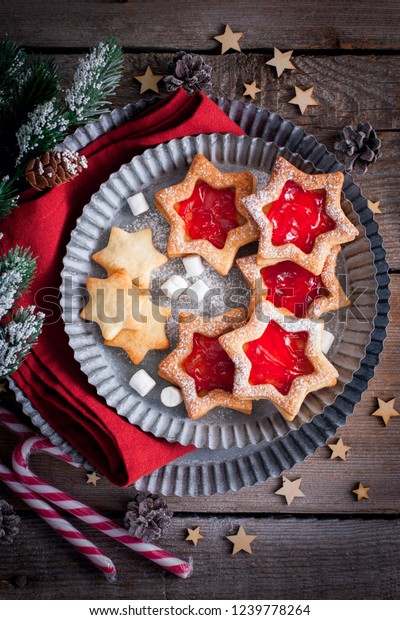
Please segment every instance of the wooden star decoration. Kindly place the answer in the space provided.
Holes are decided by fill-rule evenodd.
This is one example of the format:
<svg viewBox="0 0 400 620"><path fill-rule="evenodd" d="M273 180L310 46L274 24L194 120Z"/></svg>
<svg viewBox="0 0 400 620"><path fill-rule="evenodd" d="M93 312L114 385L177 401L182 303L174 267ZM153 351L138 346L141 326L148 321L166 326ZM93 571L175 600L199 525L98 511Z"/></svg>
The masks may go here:
<svg viewBox="0 0 400 620"><path fill-rule="evenodd" d="M229 541L233 543L232 555L234 555L240 551L244 551L252 555L251 543L256 539L256 536L246 534L245 529L241 525L236 535L226 537Z"/></svg>
<svg viewBox="0 0 400 620"><path fill-rule="evenodd" d="M290 506L295 497L304 497L304 493L300 490L301 478L292 481L288 479L284 476L282 476L282 480L283 484L281 488L276 491L275 494L284 496L286 500L288 506Z"/></svg>
<svg viewBox="0 0 400 620"><path fill-rule="evenodd" d="M275 66L277 73L278 78L287 68L292 70L297 68L291 63L290 59L293 53L293 50L288 51L283 53L278 49L274 47L274 57L265 63L268 65Z"/></svg>
<svg viewBox="0 0 400 620"><path fill-rule="evenodd" d="M198 527L194 529L188 528L187 529L188 535L185 540L193 542L194 546L197 546L198 542L200 539L204 539L204 537L200 532L200 528Z"/></svg>
<svg viewBox="0 0 400 620"><path fill-rule="evenodd" d="M360 482L358 488L354 489L352 492L357 495L357 501L361 501L363 499L369 499L368 493L370 488L371 487L366 487L361 483Z"/></svg>
<svg viewBox="0 0 400 620"><path fill-rule="evenodd" d="M261 89L256 86L256 82L254 81L250 84L244 83L245 91L242 96L249 96L253 99L255 99L256 94L262 91L261 90Z"/></svg>
<svg viewBox="0 0 400 620"><path fill-rule="evenodd" d="M306 110L308 106L319 106L318 102L311 96L315 87L311 87L303 91L300 87L295 86L295 97L290 100L289 103L294 105L298 105L302 115L303 115Z"/></svg>
<svg viewBox="0 0 400 620"><path fill-rule="evenodd" d="M380 201L373 202L369 200L368 201L368 208L375 214L380 214L382 213L380 209L379 210Z"/></svg>
<svg viewBox="0 0 400 620"><path fill-rule="evenodd" d="M395 398L387 402L384 401L379 398L377 398L379 406L377 410L376 410L370 415L377 417L381 417L383 420L386 427L389 422L391 417L399 417L400 413L394 409Z"/></svg>
<svg viewBox="0 0 400 620"><path fill-rule="evenodd" d="M91 474L85 474L87 475L87 479L86 484L90 484L94 486L97 486L97 482L101 480L101 477L97 476L98 475L94 472L89 473Z"/></svg>
<svg viewBox="0 0 400 620"><path fill-rule="evenodd" d="M222 44L221 55L225 54L229 49L232 49L240 52L241 50L240 46L238 42L241 37L243 36L243 32L233 32L228 24L227 26L226 24L224 33L213 38Z"/></svg>
<svg viewBox="0 0 400 620"><path fill-rule="evenodd" d="M147 66L145 73L141 75L134 76L134 78L141 83L140 94L146 92L147 90L151 90L159 94L158 83L165 76L153 74L151 67Z"/></svg>
<svg viewBox="0 0 400 620"><path fill-rule="evenodd" d="M334 459L339 458L342 460L346 460L346 456L347 452L352 448L350 446L346 446L343 442L342 438L340 438L337 442L336 444L329 444L328 446L332 451L331 457L329 458Z"/></svg>

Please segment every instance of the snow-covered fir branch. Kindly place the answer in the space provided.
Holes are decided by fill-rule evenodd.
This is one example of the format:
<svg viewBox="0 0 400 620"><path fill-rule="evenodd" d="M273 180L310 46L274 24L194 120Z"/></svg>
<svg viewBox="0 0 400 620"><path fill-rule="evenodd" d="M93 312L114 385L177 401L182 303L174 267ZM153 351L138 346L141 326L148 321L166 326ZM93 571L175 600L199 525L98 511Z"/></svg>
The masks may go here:
<svg viewBox="0 0 400 620"><path fill-rule="evenodd" d="M7 312L12 308L21 286L22 280L22 274L15 268L0 275L0 319L4 317Z"/></svg>
<svg viewBox="0 0 400 620"><path fill-rule="evenodd" d="M110 103L104 99L113 94L120 81L122 70L123 57L121 47L117 45L115 39L110 39L100 43L85 57L80 60L72 82L71 88L66 91L65 102L71 114L71 120L73 124L79 124L95 118L104 111L104 105Z"/></svg>
<svg viewBox="0 0 400 620"><path fill-rule="evenodd" d="M19 149L19 153L16 162L17 165L24 159L27 154L33 154L37 152L42 152L54 146L62 140L68 128L69 124L64 112L60 109L56 97L51 100L37 106L28 116L27 122L21 126L16 135Z"/></svg>
<svg viewBox="0 0 400 620"><path fill-rule="evenodd" d="M36 268L36 261L32 256L28 249L23 249L18 246L17 247L0 257L0 319L2 319L9 310L13 307L23 291L27 289L30 285Z"/></svg>
<svg viewBox="0 0 400 620"><path fill-rule="evenodd" d="M0 329L0 378L4 378L16 371L31 349L36 342L42 327L44 318L44 314L39 312L35 315L35 306L30 306L18 309Z"/></svg>

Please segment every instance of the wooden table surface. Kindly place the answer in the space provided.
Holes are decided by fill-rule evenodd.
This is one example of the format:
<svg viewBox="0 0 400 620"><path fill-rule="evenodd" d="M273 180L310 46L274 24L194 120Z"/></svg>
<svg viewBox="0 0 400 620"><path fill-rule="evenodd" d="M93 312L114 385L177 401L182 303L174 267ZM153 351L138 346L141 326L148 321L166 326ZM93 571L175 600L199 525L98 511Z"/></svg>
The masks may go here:
<svg viewBox="0 0 400 620"><path fill-rule="evenodd" d="M400 302L399 107L400 62L399 9L397 0L329 2L314 0L227 1L191 2L179 1L47 0L31 3L26 0L0 1L0 36L6 33L35 53L53 54L65 79L71 77L78 55L107 36L115 35L125 51L125 73L114 104L118 106L139 99L139 83L132 78L150 65L155 73L163 74L175 50L198 51L213 68L213 94L242 98L243 83L255 81L262 90L254 102L295 122L331 149L343 125L366 121L374 125L382 141L382 157L358 181L366 198L380 202L382 214L375 216L384 240L391 276L391 319L381 361L361 401L338 434L352 448L346 461L330 460L330 449L324 446L288 473L290 479L301 477L305 497L296 499L290 507L274 492L281 486L278 478L240 491L197 499L168 497L168 505L176 512L169 535L159 543L181 557L193 556L195 570L190 580L180 580L91 529L75 524L113 558L120 576L113 586L2 485L0 495L14 504L22 518L21 532L13 547L0 547L0 599L147 599L212 599L400 598L400 478L399 473L400 419L392 419L386 429L381 419L371 417L379 397L387 401L399 395ZM86 474L46 457L35 457L34 468L51 482L119 521L135 489L117 489L103 478L96 488L85 484ZM286 71L278 80L274 69L265 65L275 46L283 50L294 49L295 71ZM241 53L220 54L220 46L212 37L224 31L225 24L243 33ZM231 555L231 545L224 537L235 533L241 524L254 536L253 554ZM312 86L319 106L308 109L304 117L289 101L294 95L294 84L304 88ZM15 437L0 429L0 456L8 460L15 442ZM186 528L199 526L205 538L195 547L185 541ZM370 500L357 502L352 491L360 480L370 488ZM22 574L28 578L25 587L17 587L15 577Z"/></svg>

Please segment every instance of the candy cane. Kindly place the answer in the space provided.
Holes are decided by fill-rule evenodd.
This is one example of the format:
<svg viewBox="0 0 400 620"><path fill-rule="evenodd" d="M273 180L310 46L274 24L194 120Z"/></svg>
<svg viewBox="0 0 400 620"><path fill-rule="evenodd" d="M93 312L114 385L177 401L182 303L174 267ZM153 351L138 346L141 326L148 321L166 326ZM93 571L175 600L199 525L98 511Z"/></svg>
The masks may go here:
<svg viewBox="0 0 400 620"><path fill-rule="evenodd" d="M35 434L29 427L21 422L20 421L15 414L0 405L0 421L5 426L12 432L17 435L21 437L27 437L31 436Z"/></svg>
<svg viewBox="0 0 400 620"><path fill-rule="evenodd" d="M26 438L34 436L38 436L33 430L26 425L22 423L16 415L0 405L0 422L9 430L22 438ZM60 449L49 442L46 448L42 449L47 453L52 455L78 468L80 467L80 463L75 463L69 455L63 453Z"/></svg>
<svg viewBox="0 0 400 620"><path fill-rule="evenodd" d="M47 483L32 473L28 464L29 457L32 452L44 450L48 447L49 440L36 436L23 440L15 449L13 455L13 468L23 482L32 490L38 493L52 503L87 523L141 555L161 566L178 576L184 578L190 577L192 570L192 561L183 561L151 543L146 543L140 539L132 537L126 531L108 518Z"/></svg>
<svg viewBox="0 0 400 620"><path fill-rule="evenodd" d="M47 523L106 575L107 579L111 581L115 581L116 575L116 570L112 561L92 543L88 540L73 526L65 519L60 516L57 512L19 481L13 472L0 460L0 479L11 489Z"/></svg>

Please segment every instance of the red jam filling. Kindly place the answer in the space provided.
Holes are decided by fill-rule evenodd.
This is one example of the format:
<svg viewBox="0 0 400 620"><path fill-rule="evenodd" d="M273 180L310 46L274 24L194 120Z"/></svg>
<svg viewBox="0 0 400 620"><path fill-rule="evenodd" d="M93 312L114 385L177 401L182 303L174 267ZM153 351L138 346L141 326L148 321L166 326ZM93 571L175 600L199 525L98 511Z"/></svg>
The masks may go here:
<svg viewBox="0 0 400 620"><path fill-rule="evenodd" d="M291 261L283 261L276 264L265 267L261 269L261 274L263 282L268 291L267 300L272 302L276 308L285 308L292 312L295 316L300 317L306 316L308 307L317 296L326 296L327 292L323 284L321 277L313 274L301 266Z"/></svg>
<svg viewBox="0 0 400 620"><path fill-rule="evenodd" d="M234 364L225 351L218 342L218 338L207 337L196 332L193 337L193 346L192 351L184 361L183 366L185 370L195 381L197 394L203 391L210 391L214 389L221 389L231 393L233 388L234 368Z"/></svg>
<svg viewBox="0 0 400 620"><path fill-rule="evenodd" d="M252 364L249 380L252 385L271 384L283 395L288 395L293 379L298 376L310 374L315 370L304 352L309 334L305 331L299 332L287 332L274 321L270 321L262 336L256 340L246 343L242 348Z"/></svg>
<svg viewBox="0 0 400 620"><path fill-rule="evenodd" d="M288 180L285 184L279 198L273 202L266 213L273 226L272 243L277 246L288 243L292 243L305 253L311 253L317 236L335 228L335 223L325 211L326 195L326 190L305 190L294 181Z"/></svg>
<svg viewBox="0 0 400 620"><path fill-rule="evenodd" d="M178 203L177 208L177 212L185 222L186 231L191 239L203 239L207 240L216 248L221 249L224 247L229 231L239 226L238 215L235 204L235 190L230 188L220 189L214 189L202 180L196 184L191 197Z"/></svg>

